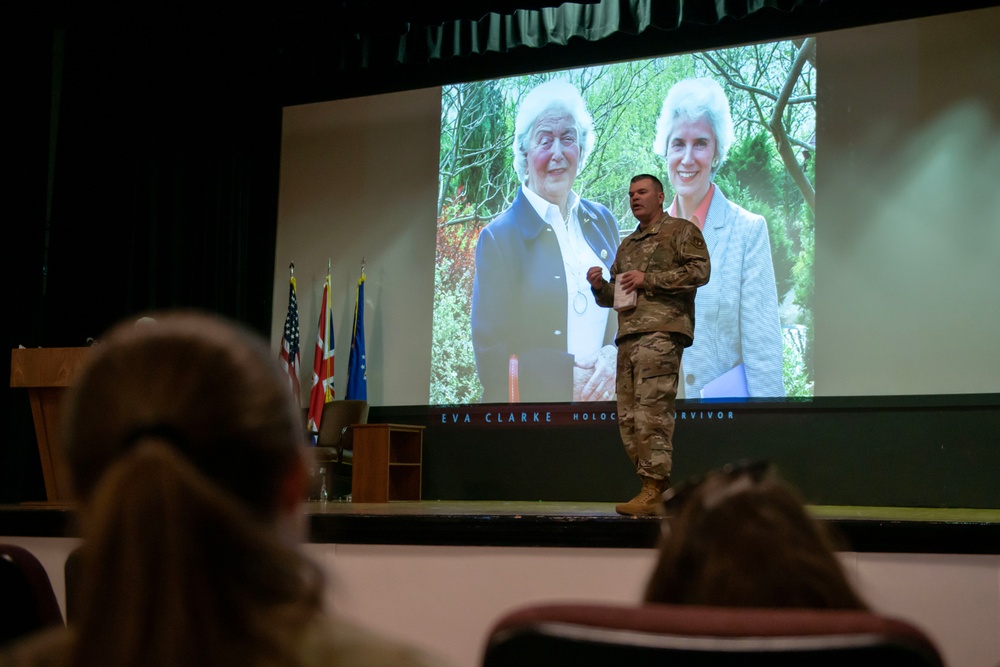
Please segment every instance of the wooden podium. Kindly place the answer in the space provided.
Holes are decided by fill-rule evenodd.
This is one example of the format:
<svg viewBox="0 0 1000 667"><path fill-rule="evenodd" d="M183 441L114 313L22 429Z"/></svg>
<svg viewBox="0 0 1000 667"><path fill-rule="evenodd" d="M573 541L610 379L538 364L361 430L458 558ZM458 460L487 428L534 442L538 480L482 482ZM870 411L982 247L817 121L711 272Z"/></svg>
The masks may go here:
<svg viewBox="0 0 1000 667"><path fill-rule="evenodd" d="M85 348L49 348L15 349L11 350L11 387L28 389L47 497L48 502L67 502L71 501L68 471L60 445L60 436L63 395L74 379L91 349Z"/></svg>
<svg viewBox="0 0 1000 667"><path fill-rule="evenodd" d="M352 426L353 436L352 502L369 503L402 500L421 500L422 446L423 426L398 424L357 424Z"/></svg>

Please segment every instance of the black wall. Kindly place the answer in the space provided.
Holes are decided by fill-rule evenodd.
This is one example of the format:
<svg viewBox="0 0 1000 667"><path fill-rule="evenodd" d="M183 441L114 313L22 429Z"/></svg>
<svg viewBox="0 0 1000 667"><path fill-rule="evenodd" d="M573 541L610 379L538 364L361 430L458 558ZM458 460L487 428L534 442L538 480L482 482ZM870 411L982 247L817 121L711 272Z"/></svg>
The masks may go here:
<svg viewBox="0 0 1000 667"><path fill-rule="evenodd" d="M825 505L958 508L1000 508L1000 490L995 477L1000 464L1000 395L822 398L788 402L759 400L736 403L677 401L673 482L740 460L767 460L777 465L783 476L795 484L810 503ZM425 425L423 461L423 498L449 500L529 500L595 502L618 502L636 493L639 483L621 444L613 403L588 404L509 405L436 407L372 407L369 422Z"/></svg>

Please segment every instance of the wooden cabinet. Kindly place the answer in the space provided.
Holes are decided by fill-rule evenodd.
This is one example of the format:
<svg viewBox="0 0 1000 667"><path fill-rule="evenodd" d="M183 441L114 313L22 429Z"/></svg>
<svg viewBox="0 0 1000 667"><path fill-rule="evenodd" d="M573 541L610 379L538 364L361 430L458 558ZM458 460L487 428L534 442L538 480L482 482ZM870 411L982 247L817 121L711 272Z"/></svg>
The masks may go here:
<svg viewBox="0 0 1000 667"><path fill-rule="evenodd" d="M383 502L401 500L421 500L421 479L423 426L396 424L359 424L353 426L352 502Z"/></svg>

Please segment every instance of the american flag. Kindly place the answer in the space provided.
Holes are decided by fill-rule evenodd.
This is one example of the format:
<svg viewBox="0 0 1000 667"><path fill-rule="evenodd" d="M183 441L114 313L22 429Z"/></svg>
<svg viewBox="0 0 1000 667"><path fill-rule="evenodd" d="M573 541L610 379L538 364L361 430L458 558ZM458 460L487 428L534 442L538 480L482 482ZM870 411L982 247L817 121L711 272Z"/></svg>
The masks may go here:
<svg viewBox="0 0 1000 667"><path fill-rule="evenodd" d="M300 402L300 386L299 379L300 353L299 349L300 343L299 322L296 293L296 282L293 274L290 278L288 309L286 317L281 350L279 355L282 365L289 377L289 384L297 402Z"/></svg>

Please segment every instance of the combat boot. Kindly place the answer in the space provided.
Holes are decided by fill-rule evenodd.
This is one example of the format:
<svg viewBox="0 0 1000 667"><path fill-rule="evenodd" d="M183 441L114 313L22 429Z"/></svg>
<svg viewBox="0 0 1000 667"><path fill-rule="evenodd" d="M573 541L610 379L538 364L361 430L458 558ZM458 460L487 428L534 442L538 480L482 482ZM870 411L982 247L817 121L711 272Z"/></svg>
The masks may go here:
<svg viewBox="0 0 1000 667"><path fill-rule="evenodd" d="M644 476L642 488L638 494L628 502L616 505L615 509L618 514L630 516L654 516L662 513L662 494L669 486L669 480L656 480Z"/></svg>

